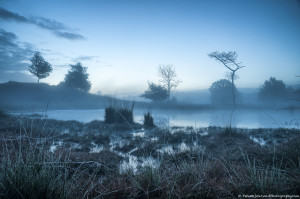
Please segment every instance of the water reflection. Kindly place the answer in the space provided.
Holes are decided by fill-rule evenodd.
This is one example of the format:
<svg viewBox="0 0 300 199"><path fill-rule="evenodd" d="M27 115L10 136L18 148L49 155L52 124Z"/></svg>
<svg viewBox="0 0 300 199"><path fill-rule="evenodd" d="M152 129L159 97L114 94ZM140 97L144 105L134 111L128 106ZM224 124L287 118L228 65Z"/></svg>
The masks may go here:
<svg viewBox="0 0 300 199"><path fill-rule="evenodd" d="M286 128L299 128L300 120L300 112L296 111L292 112L285 110L278 111L270 110L253 111L249 110L236 110L233 112L230 110L225 110L219 111L215 110L209 111L205 110L189 111L174 111L152 110L153 117L157 126L186 126L199 127L218 126L223 127L231 125L231 126L243 128L277 128L281 127ZM60 120L75 120L83 122L89 122L93 120L104 120L104 109L98 110L64 110L48 111L48 117ZM134 118L136 122L143 123L143 114L147 111L138 109L134 111Z"/></svg>

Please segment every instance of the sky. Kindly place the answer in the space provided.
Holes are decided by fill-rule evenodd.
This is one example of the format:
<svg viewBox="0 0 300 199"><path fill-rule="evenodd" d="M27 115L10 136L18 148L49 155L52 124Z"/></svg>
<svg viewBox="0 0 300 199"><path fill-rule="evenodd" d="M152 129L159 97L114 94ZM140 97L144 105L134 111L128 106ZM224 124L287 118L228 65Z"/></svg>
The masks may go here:
<svg viewBox="0 0 300 199"><path fill-rule="evenodd" d="M52 65L53 70L50 76L39 81L54 85L64 80L64 76L70 68L70 64L82 63L87 69L92 86L91 92L111 95L142 94L148 87L148 82L159 83L158 70L159 65L171 64L175 67L178 77L182 82L176 90L181 91L207 89L215 81L225 78L228 71L222 64L211 58L207 55L214 51L236 51L238 55L237 61L242 63L245 67L236 72L239 78L235 81L237 88L258 87L266 80L272 76L283 81L288 84L300 84L300 66L300 0L189 0L16 0L0 0L0 82L14 81L37 82L36 78L28 72L29 60L37 50Z"/></svg>

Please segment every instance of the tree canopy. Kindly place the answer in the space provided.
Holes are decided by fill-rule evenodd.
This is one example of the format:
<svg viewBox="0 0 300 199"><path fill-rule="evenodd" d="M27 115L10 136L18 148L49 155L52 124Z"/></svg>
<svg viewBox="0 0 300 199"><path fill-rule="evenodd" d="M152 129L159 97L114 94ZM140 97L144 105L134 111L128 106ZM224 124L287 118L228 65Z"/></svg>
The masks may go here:
<svg viewBox="0 0 300 199"><path fill-rule="evenodd" d="M258 95L259 100L264 101L273 102L277 102L282 100L285 99L288 93L288 89L285 84L282 80L278 80L274 77L270 77L268 81L267 79L264 83L260 88Z"/></svg>
<svg viewBox="0 0 300 199"><path fill-rule="evenodd" d="M140 96L151 100L154 102L160 102L167 99L168 97L168 90L162 86L157 84L148 82L149 88Z"/></svg>
<svg viewBox="0 0 300 199"><path fill-rule="evenodd" d="M52 69L51 65L46 61L44 59L41 55L40 52L36 52L32 58L31 59L31 64L28 69L32 74L38 78L37 83L41 79L48 77Z"/></svg>
<svg viewBox="0 0 300 199"><path fill-rule="evenodd" d="M223 79L213 82L209 90L211 95L211 102L215 104L231 104L233 101L232 97L233 97L232 93L231 95L232 88L232 84L229 80ZM235 93L237 93L237 90L235 86L234 87ZM238 96L236 95L235 95L236 98Z"/></svg>
<svg viewBox="0 0 300 199"><path fill-rule="evenodd" d="M70 64L71 68L65 76L64 82L60 83L63 85L80 91L87 92L90 90L91 86L91 84L89 80L88 79L89 74L87 72L87 67L83 67L81 63L80 62L75 65L71 65Z"/></svg>

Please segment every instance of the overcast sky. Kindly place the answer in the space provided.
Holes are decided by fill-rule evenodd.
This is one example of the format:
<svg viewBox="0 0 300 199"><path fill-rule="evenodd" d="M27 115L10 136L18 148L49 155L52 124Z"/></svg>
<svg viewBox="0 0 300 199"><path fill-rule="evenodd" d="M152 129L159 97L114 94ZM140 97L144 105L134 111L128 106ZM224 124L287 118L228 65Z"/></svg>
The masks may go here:
<svg viewBox="0 0 300 199"><path fill-rule="evenodd" d="M36 51L40 51L42 55L53 67L53 71L48 78L40 80L50 84L57 84L64 79L70 65L80 62L87 67L92 85L92 92L100 91L105 94L136 93L142 93L147 87L147 81L153 81L158 83L157 69L160 64L173 64L182 83L177 90L191 90L208 88L214 81L224 78L227 71L223 65L208 57L208 53L215 51L238 51L238 59L245 67L238 71L239 79L235 80L237 88L258 87L267 79L272 76L282 80L289 84L299 83L300 67L300 2L296 0L184 0L118 0L14 0L0 0L0 82L15 81L37 81L28 71L29 60Z"/></svg>

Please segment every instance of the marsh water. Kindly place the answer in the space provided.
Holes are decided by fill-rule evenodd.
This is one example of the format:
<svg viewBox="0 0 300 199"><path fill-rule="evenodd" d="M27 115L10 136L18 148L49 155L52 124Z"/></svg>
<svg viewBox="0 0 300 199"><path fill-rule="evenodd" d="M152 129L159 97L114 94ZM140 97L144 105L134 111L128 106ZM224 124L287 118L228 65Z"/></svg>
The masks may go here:
<svg viewBox="0 0 300 199"><path fill-rule="evenodd" d="M151 111L155 124L159 126L190 126L198 128L200 127L217 126L223 127L231 125L232 126L242 128L295 128L299 129L300 119L300 111L276 110L234 110L236 111L228 110L201 110L193 111L191 110L187 111L163 110L155 109ZM93 120L104 120L104 109L99 109L97 110L57 110L47 111L47 117L60 120L76 120L82 122L89 122ZM146 110L140 109L134 109L134 121L143 124L143 116Z"/></svg>

